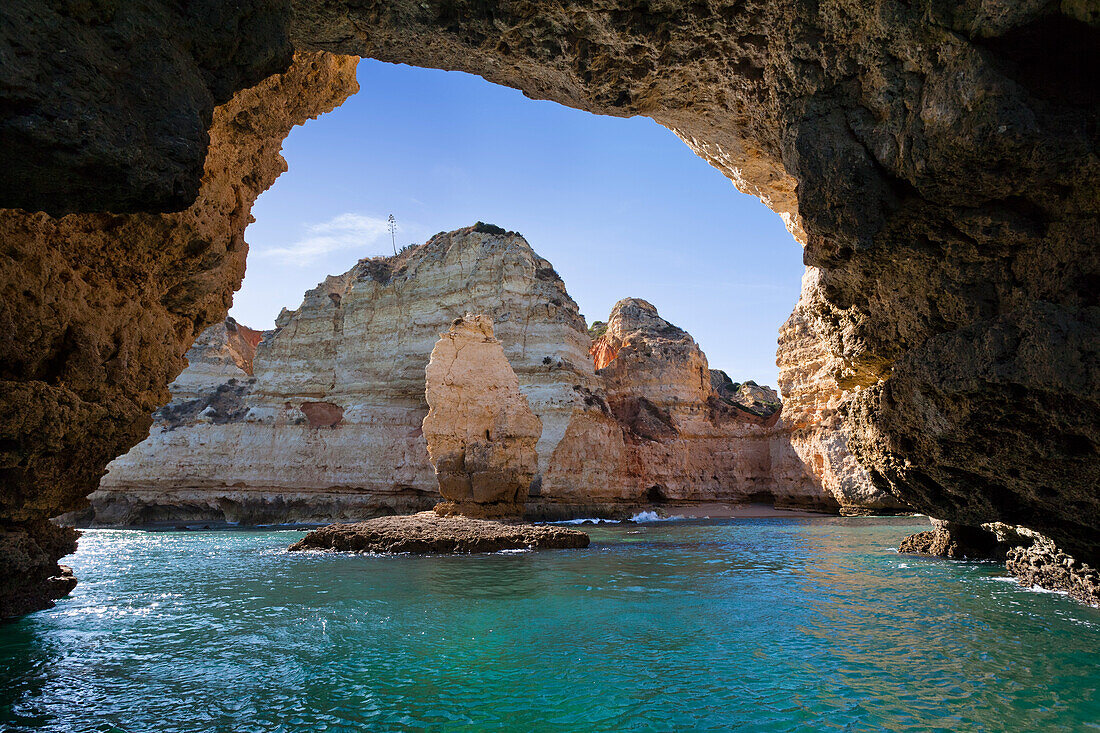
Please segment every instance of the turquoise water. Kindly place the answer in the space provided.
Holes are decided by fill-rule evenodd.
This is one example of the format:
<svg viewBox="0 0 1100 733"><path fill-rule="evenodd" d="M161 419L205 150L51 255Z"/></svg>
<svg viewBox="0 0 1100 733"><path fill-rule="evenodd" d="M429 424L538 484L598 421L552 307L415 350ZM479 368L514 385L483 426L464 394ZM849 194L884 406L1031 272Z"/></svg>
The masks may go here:
<svg viewBox="0 0 1100 733"><path fill-rule="evenodd" d="M919 521L820 518L673 522L592 527L593 545L588 550L430 558L286 554L299 532L87 532L72 563L82 583L55 608L0 627L0 729L67 731L290 731L503 729L521 731L614 730L1100 730L1100 613L1058 595L1020 589L994 564L956 563L899 556L892 550L904 536L927 526Z"/></svg>

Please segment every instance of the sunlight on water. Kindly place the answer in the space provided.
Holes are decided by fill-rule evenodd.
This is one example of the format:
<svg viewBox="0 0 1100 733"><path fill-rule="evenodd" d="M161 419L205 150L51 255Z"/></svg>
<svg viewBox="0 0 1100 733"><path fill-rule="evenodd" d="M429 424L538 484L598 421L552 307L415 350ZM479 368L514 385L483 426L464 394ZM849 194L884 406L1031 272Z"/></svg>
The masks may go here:
<svg viewBox="0 0 1100 733"><path fill-rule="evenodd" d="M920 521L822 518L660 522L586 527L594 539L590 549L456 557L382 557L283 553L300 532L187 532L89 531L71 562L82 583L55 608L0 628L0 730L196 731L416 729L599 730L1099 730L1100 613L1058 595L1021 589L996 565L900 557L892 550L904 536L927 526Z"/></svg>

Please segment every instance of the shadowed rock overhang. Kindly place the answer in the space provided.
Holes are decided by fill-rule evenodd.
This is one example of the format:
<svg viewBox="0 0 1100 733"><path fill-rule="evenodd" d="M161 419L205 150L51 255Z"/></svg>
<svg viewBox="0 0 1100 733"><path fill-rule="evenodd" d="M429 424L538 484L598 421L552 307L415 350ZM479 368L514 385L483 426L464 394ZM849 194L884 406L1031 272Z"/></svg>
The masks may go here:
<svg viewBox="0 0 1100 733"><path fill-rule="evenodd" d="M17 0L1 8L0 45L6 53L0 74L0 157L13 163L0 190L0 206L83 215L77 224L19 210L3 212L3 403L0 421L1 519L24 522L80 503L105 461L137 442L193 336L223 316L242 272L243 240L227 256L220 232L242 230L255 193L270 184L269 168L256 182L253 157L222 170L244 192L222 207L202 208L212 158L240 144L275 152L288 126L262 127L263 116L297 105L296 122L333 105L355 87L350 73L310 73L289 98L267 74L288 69L291 47L473 72L529 95L601 114L648 116L673 130L697 153L782 216L818 275L801 305L802 322L828 344L830 369L839 388L852 395L842 409L852 451L872 479L923 512L966 525L998 520L1033 527L1085 561L1098 560L1100 508L1100 168L1096 74L1100 52L1100 13L1087 3L821 2L529 2L223 3L47 4ZM97 327L167 312L160 347ZM114 237L120 218L103 212L134 212L144 224L132 237ZM201 207L201 226L153 213ZM87 309L70 305L100 291L119 294ZM215 111L243 104L224 130ZM43 491L64 501L40 501Z"/></svg>

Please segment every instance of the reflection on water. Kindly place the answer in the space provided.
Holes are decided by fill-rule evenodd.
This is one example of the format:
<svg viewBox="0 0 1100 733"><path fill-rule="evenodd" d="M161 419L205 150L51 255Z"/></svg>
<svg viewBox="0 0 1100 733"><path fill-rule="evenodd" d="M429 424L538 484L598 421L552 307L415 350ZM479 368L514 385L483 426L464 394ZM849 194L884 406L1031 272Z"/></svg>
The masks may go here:
<svg viewBox="0 0 1100 733"><path fill-rule="evenodd" d="M54 609L0 628L0 730L123 730L127 731L430 729L500 728L513 730L818 729L858 730L959 729L1081 730L1100 720L1100 613L1061 596L1020 590L993 564L941 562L898 556L893 550L902 537L924 526L911 520L825 519L753 519L591 527L593 545L588 550L429 558L285 554L298 532L158 533L91 530L72 561L82 584Z"/></svg>

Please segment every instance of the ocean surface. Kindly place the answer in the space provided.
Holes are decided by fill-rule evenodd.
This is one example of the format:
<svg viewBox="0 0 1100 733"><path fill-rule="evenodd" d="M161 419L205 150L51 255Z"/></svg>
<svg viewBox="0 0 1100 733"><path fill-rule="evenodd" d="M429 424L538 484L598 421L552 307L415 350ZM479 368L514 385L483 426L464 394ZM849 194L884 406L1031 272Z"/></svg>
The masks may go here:
<svg viewBox="0 0 1100 733"><path fill-rule="evenodd" d="M603 730L1100 731L1100 613L1060 595L1019 588L996 563L960 563L900 556L893 550L904 536L927 527L922 519L771 518L605 525L586 528L594 539L590 549L449 557L388 557L285 553L298 531L215 531L199 532L87 531L70 561L81 581L74 593L54 608L0 627L0 731L98 731Z"/></svg>

